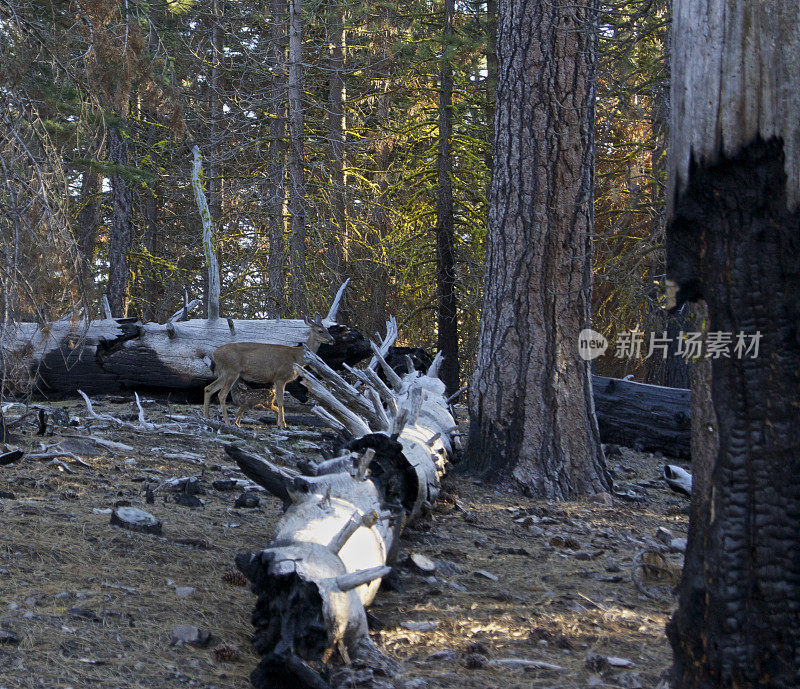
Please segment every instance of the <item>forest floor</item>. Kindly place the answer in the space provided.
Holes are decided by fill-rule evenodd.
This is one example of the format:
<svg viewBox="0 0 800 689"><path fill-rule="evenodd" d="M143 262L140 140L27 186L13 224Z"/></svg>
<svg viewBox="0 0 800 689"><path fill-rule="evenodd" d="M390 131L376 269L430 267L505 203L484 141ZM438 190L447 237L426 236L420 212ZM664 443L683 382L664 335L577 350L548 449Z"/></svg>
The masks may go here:
<svg viewBox="0 0 800 689"><path fill-rule="evenodd" d="M71 435L91 436L123 444L100 446L86 438L69 438L67 445L87 466L63 455L60 464L25 457L0 469L0 637L0 689L129 689L195 687L202 689L244 689L258 658L250 645L253 593L236 580L235 554L263 549L281 513L279 501L261 492L257 508L233 507L242 490L216 490L211 482L242 476L223 452L224 443L234 441L257 452L260 444L200 429L186 420L198 407L145 401L147 421L163 425L172 414L172 430L138 430L136 405L108 398L95 401L96 412L126 420L127 427L89 417L82 400L52 403L79 425L52 426L45 437L37 436L33 417L14 428L16 446L34 453ZM605 499L558 503L533 500L450 473L444 481L442 497L424 519L405 531L391 591L384 585L369 613L374 640L384 652L402 662L405 673L392 679L398 688L656 687L669 664L670 652L664 629L672 609L681 556L669 556L667 578L656 582L668 596L661 602L643 596L630 579L631 562L663 526L678 538L686 535L688 500L669 492L661 479L664 457L613 448L608 461L620 489L638 494L638 502ZM164 524L162 537L111 527L109 509L123 501L151 512ZM145 504L145 486L184 476L201 476L203 507L176 504L174 494L157 489L154 504ZM314 428L295 426L309 432L303 441L265 425L244 425L294 454L315 455ZM171 645L175 625L192 625L212 633L207 646ZM437 563L434 575L420 575L401 564L409 552L422 553ZM214 651L220 644L234 645L239 651ZM309 417L287 414L288 423Z"/></svg>

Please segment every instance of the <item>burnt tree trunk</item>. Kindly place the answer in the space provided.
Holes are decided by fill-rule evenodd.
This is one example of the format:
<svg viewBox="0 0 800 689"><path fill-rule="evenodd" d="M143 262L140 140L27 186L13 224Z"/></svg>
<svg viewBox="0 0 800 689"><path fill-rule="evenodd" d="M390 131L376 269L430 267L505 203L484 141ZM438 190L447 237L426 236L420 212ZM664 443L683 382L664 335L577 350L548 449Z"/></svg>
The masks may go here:
<svg viewBox="0 0 800 689"><path fill-rule="evenodd" d="M285 260L285 239L286 193L284 164L286 157L286 36L286 3L282 0L270 0L271 21L270 65L271 69L270 99L273 112L273 116L270 121L270 143L268 172L270 185L269 196L269 239L268 276L270 303L269 313L277 317L285 316L287 303L284 264Z"/></svg>
<svg viewBox="0 0 800 689"><path fill-rule="evenodd" d="M452 112L453 90L453 72L451 62L453 47L453 17L455 9L455 0L444 0L444 27L440 68L439 117L437 219L436 237L437 251L438 333L437 344L444 357L440 371L441 380L445 383L448 394L453 394L459 387L458 337L455 262L454 246L455 242L452 177L452 142L453 116Z"/></svg>
<svg viewBox="0 0 800 689"><path fill-rule="evenodd" d="M289 65L288 88L289 120L289 209L291 217L291 230L289 246L290 260L290 305L295 315L307 314L308 304L305 270L306 249L305 204L305 186L303 140L304 120L302 98L303 85L302 76L302 0L289 0Z"/></svg>
<svg viewBox="0 0 800 689"><path fill-rule="evenodd" d="M328 0L328 27L330 39L328 109L328 126L330 143L331 211L332 226L327 248L327 263L333 275L331 286L331 296L333 296L338 285L345 280L347 249L346 178L345 171L345 119L344 106L346 90L343 76L345 63L345 47L344 10L339 0Z"/></svg>
<svg viewBox="0 0 800 689"><path fill-rule="evenodd" d="M593 220L593 116L597 7L594 0L583 0L569 5L511 0L499 5L497 48L499 64L493 177L490 198L486 278L477 365L470 392L470 428L467 468L516 483L537 497L561 499L610 489L611 481L605 467L594 409L588 363L577 357L578 333L588 326L591 284L591 231Z"/></svg>
<svg viewBox="0 0 800 689"><path fill-rule="evenodd" d="M677 290L677 302L702 298L708 305L708 332L733 333L732 354L711 361L711 399L716 417L718 448L708 447L714 437L696 438L713 455L707 501L693 508L678 609L667 629L674 652L673 680L680 689L797 687L800 670L800 428L797 417L800 406L800 248L799 175L800 131L796 113L800 102L800 77L796 60L800 45L800 6L793 0L780 0L767 4L735 0L707 3L676 0L674 32L671 211L667 237L668 276ZM758 354L734 350L740 332L748 345L760 337Z"/></svg>
<svg viewBox="0 0 800 689"><path fill-rule="evenodd" d="M129 181L123 173L122 168L126 167L128 162L128 150L127 135L124 128L125 120L110 125L108 133L108 145L109 159L118 169L110 176L112 215L108 257L109 267L107 296L111 310L115 317L126 317L130 290L130 272L128 257L131 247L132 235L133 202Z"/></svg>

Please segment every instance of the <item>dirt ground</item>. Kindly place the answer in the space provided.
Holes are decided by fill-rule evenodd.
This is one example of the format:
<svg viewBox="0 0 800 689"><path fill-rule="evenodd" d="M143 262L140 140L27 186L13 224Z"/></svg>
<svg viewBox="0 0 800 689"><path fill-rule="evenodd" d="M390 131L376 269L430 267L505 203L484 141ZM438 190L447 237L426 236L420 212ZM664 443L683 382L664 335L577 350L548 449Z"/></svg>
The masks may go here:
<svg viewBox="0 0 800 689"><path fill-rule="evenodd" d="M198 408L145 400L146 421L174 426L152 430L138 429L135 403L96 399L94 411L127 421L128 427L90 418L80 399L51 404L71 417L73 424L50 426L46 436L36 436L35 414L13 428L16 446L33 454L69 435L98 436L130 447L96 447L96 457L74 452L88 467L65 455L55 463L29 458L0 468L0 685L0 688L89 689L196 687L204 689L244 689L258 660L250 645L253 594L236 580L234 555L264 548L281 513L279 501L262 493L257 508L233 507L242 490L217 490L211 483L230 477L243 478L221 449L231 440L257 452L260 444L204 430L184 419ZM661 602L643 596L630 580L631 562L663 526L676 537L686 536L688 500L668 491L660 477L665 458L612 447L608 461L620 490L636 492L637 501L554 503L533 500L450 473L444 482L442 498L422 521L405 531L391 590L384 586L369 613L374 640L384 652L402 662L405 672L392 680L402 688L655 687L669 663L670 652L663 630L675 601L671 594L682 557L671 556L672 575L655 582L669 595ZM151 512L164 524L162 537L111 527L109 509L122 500ZM175 494L156 489L154 504L145 503L146 489L172 477L201 476L203 507L189 507L175 502ZM318 456L312 434L300 440L261 424L244 425L292 453ZM193 625L212 633L208 646L170 645L175 625ZM434 575L422 575L401 564L409 552L422 553L437 563ZM238 659L224 661L214 650L220 643L237 646ZM18 406L7 413L11 420L25 410ZM16 636L3 643L3 630Z"/></svg>

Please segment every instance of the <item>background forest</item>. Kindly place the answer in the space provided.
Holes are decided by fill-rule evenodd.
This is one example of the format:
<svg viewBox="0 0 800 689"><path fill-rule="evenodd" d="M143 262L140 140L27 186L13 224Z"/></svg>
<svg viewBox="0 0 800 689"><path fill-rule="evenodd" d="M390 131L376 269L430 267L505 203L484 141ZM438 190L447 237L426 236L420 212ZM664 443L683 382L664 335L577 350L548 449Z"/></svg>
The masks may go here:
<svg viewBox="0 0 800 689"><path fill-rule="evenodd" d="M0 0L0 268L2 321L50 321L82 302L94 317L101 317L100 296L107 293L113 313L163 322L189 296L203 296L206 282L200 218L190 185L191 146L200 145L222 279L221 314L245 318L274 317L323 311L343 279L352 279L340 319L371 335L394 313L405 344L437 347L437 278L455 292L462 380L471 374L477 343L483 272L497 58L493 51L497 2L350 2L346 0L215 0L211 2L118 0ZM597 90L593 326L612 340L618 331L667 329L656 297L664 269L663 243L666 135L669 107L668 43L669 0L602 1ZM634 373L653 383L679 384L668 372L605 356L606 375ZM454 266L442 265L441 239L451 232Z"/></svg>

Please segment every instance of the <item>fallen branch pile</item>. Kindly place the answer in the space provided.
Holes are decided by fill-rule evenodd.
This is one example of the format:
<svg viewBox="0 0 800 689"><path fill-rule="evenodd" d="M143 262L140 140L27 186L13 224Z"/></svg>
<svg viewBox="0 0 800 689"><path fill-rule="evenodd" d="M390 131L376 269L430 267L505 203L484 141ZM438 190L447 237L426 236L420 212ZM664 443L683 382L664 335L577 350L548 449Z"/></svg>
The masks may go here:
<svg viewBox="0 0 800 689"><path fill-rule="evenodd" d="M253 684L260 689L279 686L322 688L338 684L330 666L337 658L347 664L356 660L376 673L387 675L397 671L396 663L382 656L369 639L365 608L374 598L395 557L400 533L407 521L416 518L425 503L434 500L451 446L450 436L456 425L444 398L444 384L436 377L441 358L437 358L424 376L415 371L399 378L375 347L376 357L390 383L386 386L372 369L353 371L360 385L357 389L313 354L307 353L307 361L315 374L303 371L304 383L317 403L313 411L350 438L341 455L317 464L300 464L300 471L289 470L230 445L225 449L248 477L284 501L285 512L268 546L259 553L238 555L237 564L259 594L252 620L256 628L254 644L263 659L252 675Z"/></svg>

